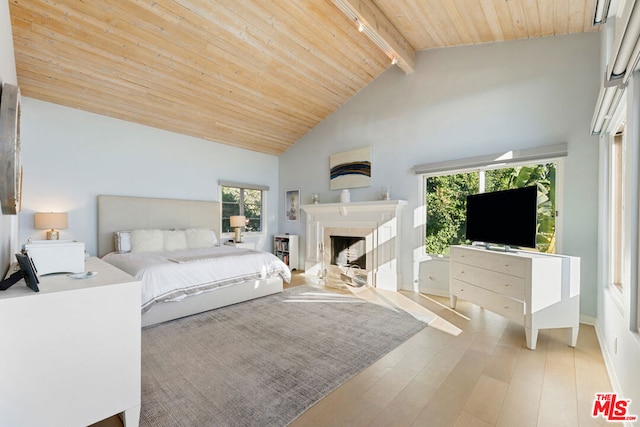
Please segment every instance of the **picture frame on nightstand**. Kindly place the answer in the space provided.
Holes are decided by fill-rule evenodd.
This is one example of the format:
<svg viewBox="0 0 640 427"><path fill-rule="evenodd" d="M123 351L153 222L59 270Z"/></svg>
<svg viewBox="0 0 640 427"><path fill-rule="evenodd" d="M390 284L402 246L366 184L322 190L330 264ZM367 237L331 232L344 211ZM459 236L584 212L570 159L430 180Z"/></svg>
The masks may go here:
<svg viewBox="0 0 640 427"><path fill-rule="evenodd" d="M35 267L31 258L26 254L16 253L15 255L23 277L28 287L35 292L39 292L39 286L38 288L39 279Z"/></svg>

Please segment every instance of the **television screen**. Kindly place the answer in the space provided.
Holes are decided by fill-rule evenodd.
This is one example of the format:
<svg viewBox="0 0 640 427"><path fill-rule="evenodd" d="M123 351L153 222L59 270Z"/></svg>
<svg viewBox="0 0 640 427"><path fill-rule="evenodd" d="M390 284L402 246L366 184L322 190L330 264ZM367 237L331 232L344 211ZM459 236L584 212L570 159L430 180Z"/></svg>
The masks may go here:
<svg viewBox="0 0 640 427"><path fill-rule="evenodd" d="M471 195L467 196L466 227L466 238L474 242L490 243L511 246L536 247L537 221L537 186L531 186L523 188Z"/></svg>

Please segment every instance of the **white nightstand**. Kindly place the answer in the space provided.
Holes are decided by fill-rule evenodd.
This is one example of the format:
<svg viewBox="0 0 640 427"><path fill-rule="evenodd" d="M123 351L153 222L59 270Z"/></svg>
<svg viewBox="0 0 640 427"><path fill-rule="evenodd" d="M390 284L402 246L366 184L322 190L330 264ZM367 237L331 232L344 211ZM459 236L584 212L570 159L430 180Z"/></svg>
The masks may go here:
<svg viewBox="0 0 640 427"><path fill-rule="evenodd" d="M8 290L0 292L0 339L3 351L3 371L0 386L2 425L60 425L89 425L122 412L127 426L137 426L139 421L141 384L141 303L140 282L133 277L97 258L88 258L85 267L86 271L96 271L96 275L86 279L74 279L65 274L54 274L40 277L39 292L32 292L21 279Z"/></svg>
<svg viewBox="0 0 640 427"><path fill-rule="evenodd" d="M226 241L224 245L237 247L255 250L256 248L255 242L240 242L242 243Z"/></svg>

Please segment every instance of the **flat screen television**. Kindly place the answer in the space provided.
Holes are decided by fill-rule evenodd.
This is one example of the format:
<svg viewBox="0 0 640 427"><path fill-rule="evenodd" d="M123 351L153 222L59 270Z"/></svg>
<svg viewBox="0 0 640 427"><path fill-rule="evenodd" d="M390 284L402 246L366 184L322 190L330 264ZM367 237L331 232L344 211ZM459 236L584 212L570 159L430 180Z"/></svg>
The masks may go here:
<svg viewBox="0 0 640 427"><path fill-rule="evenodd" d="M466 217L466 238L472 242L534 248L536 244L537 226L537 186L532 186L523 188L476 194L467 196Z"/></svg>

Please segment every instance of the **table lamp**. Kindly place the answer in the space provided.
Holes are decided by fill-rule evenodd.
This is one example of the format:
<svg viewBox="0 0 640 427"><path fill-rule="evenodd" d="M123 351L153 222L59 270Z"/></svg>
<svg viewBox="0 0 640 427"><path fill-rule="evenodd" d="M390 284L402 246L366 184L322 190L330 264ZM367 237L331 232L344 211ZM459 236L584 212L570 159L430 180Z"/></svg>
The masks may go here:
<svg viewBox="0 0 640 427"><path fill-rule="evenodd" d="M47 240L59 240L59 232L55 229L66 229L68 225L67 213L57 213L51 212L47 213L39 212L34 215L36 229L48 229L47 234Z"/></svg>
<svg viewBox="0 0 640 427"><path fill-rule="evenodd" d="M230 216L230 226L235 228L235 236L234 241L241 244L242 240L241 230L246 224L246 220L245 216L241 215L237 215L239 216Z"/></svg>

